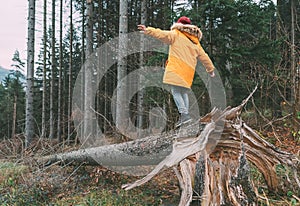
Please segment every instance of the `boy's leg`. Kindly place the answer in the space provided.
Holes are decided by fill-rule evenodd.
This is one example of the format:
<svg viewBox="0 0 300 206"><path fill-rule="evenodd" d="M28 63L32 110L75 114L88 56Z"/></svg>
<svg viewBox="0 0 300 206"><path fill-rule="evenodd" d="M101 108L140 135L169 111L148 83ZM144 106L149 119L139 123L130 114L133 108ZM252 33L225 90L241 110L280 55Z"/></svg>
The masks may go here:
<svg viewBox="0 0 300 206"><path fill-rule="evenodd" d="M181 115L183 113L187 114L188 113L188 109L185 104L186 104L186 103L181 91L181 88L177 86L172 86L171 89L172 95L175 103L177 107L178 111Z"/></svg>
<svg viewBox="0 0 300 206"><path fill-rule="evenodd" d="M187 113L189 113L189 100L188 93L188 89L184 88L183 87L181 93L185 106L186 109L187 107Z"/></svg>
<svg viewBox="0 0 300 206"><path fill-rule="evenodd" d="M188 110L189 108L188 89L181 87L176 86L172 86L171 91L176 105L180 114L180 119L176 125L174 126L177 127L178 127L182 125L191 121Z"/></svg>

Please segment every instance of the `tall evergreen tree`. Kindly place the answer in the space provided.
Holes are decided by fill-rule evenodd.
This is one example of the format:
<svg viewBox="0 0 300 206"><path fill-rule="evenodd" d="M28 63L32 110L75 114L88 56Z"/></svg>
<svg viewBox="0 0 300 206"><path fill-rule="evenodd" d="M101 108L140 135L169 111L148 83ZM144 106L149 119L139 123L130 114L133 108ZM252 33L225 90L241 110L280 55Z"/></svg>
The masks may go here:
<svg viewBox="0 0 300 206"><path fill-rule="evenodd" d="M93 51L93 5L94 1L89 1L87 4L87 15L86 42L86 52L85 52L87 60L87 64L85 64L84 69L84 129L83 138L87 138L91 137L92 133L92 125L93 123L91 118L93 115L92 110L91 112L92 101L94 101L92 98L92 75L92 68L91 70L92 65L90 63L89 59Z"/></svg>
<svg viewBox="0 0 300 206"><path fill-rule="evenodd" d="M118 58L118 65L117 78L118 84L117 88L116 107L116 126L120 131L124 131L127 125L126 114L128 112L126 108L127 105L123 104L126 98L126 83L123 78L126 77L127 71L127 65L126 56L128 40L126 34L127 36L128 28L128 4L127 0L120 0L119 11L119 37Z"/></svg>
<svg viewBox="0 0 300 206"><path fill-rule="evenodd" d="M137 102L138 111L137 126L139 129L139 131L143 131L142 130L143 124L143 113L144 109L143 106L144 90L140 89L139 89L138 93ZM141 5L141 20L140 24L146 25L147 12L147 9L146 4L147 6L147 2L146 0L142 0ZM140 39L141 44L141 48L140 55L139 60L140 58L140 68L143 68L144 60L144 35L141 35L141 41ZM145 80L143 76L140 76L139 79L139 85L141 85ZM138 136L138 137L142 137L142 136L141 132L139 132Z"/></svg>
<svg viewBox="0 0 300 206"><path fill-rule="evenodd" d="M54 104L54 96L56 96L54 89L55 85L55 81L56 77L55 78L56 70L56 52L55 48L56 44L55 34L56 26L55 21L56 11L56 0L52 0L52 33L51 38L52 36L51 45L51 50L52 48L51 55L51 70L50 89L50 125L49 138L52 139L54 138L55 125Z"/></svg>
<svg viewBox="0 0 300 206"><path fill-rule="evenodd" d="M58 94L57 119L57 138L61 141L61 134L62 128L61 130L62 124L61 125L62 115L62 108L61 108L63 104L62 99L62 88L63 90L62 83L62 79L63 61L63 0L60 0L60 16L59 21L60 19L59 28L60 26L59 35L59 65L58 84Z"/></svg>
<svg viewBox="0 0 300 206"><path fill-rule="evenodd" d="M2 81L0 84L0 109L1 113L0 118L0 123L1 127L0 130L0 134L1 138L12 138L19 134L24 132L25 105L25 98L24 83L25 77L23 73L25 64L20 58L18 51L15 51L12 59L13 63L10 68L12 68L9 73Z"/></svg>
<svg viewBox="0 0 300 206"><path fill-rule="evenodd" d="M35 48L34 50L35 40L35 5L36 1L34 0L29 0L28 3L28 32L27 53L27 68L26 95L26 113L25 134L25 147L28 147L34 135L34 130L33 101L34 79L34 56Z"/></svg>
<svg viewBox="0 0 300 206"><path fill-rule="evenodd" d="M70 49L69 64L69 69L68 92L68 130L68 139L67 137L68 142L70 142L71 132L72 132L71 123L71 111L72 103L71 105L72 97L72 78L73 68L72 70L73 64L73 2L74 1L70 0L70 46L69 51Z"/></svg>
<svg viewBox="0 0 300 206"><path fill-rule="evenodd" d="M13 62L12 67L13 69L9 75L9 76L13 76L13 78L11 78L11 82L7 82L8 85L7 85L10 90L12 90L12 94L9 95L13 96L13 117L12 121L11 138L15 137L18 117L22 117L23 115L22 100L24 98L23 93L23 85L22 80L26 79L22 73L23 70L24 72L24 67L25 63L21 61L18 50L16 51L13 57ZM19 109L18 113L18 107L22 109L21 110ZM18 105L21 104L21 107ZM20 111L21 113L20 115L19 113Z"/></svg>
<svg viewBox="0 0 300 206"><path fill-rule="evenodd" d="M46 99L47 87L46 89L47 79L46 75L47 71L47 0L44 0L44 3L43 8L44 6L43 15L43 76L42 81L43 81L42 100L42 132L41 137L44 138L46 137Z"/></svg>

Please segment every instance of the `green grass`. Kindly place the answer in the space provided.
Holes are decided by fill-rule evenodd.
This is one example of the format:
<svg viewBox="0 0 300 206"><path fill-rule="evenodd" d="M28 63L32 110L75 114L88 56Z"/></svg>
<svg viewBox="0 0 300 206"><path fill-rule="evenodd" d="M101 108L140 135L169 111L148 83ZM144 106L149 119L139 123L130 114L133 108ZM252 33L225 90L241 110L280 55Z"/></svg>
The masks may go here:
<svg viewBox="0 0 300 206"><path fill-rule="evenodd" d="M14 163L8 162L0 162L0 190L7 186L13 186L15 185L17 180L22 173L26 171L27 167L23 165L19 165Z"/></svg>
<svg viewBox="0 0 300 206"><path fill-rule="evenodd" d="M16 164L9 162L0 162L0 206L38 206L42 205L61 206L69 205L88 206L127 206L160 205L164 202L174 201L175 206L179 198L167 189L157 186L157 182L153 182L147 185L142 186L132 190L126 191L121 188L122 184L134 181L136 178L126 176L113 172L102 169L100 173L95 172L95 168L86 166L74 167L70 166L66 167L54 166L44 170L36 168L30 168L27 166Z"/></svg>
<svg viewBox="0 0 300 206"><path fill-rule="evenodd" d="M15 206L24 205L29 205L37 203L42 203L39 201L35 201L35 199L43 199L42 196L43 196L42 191L35 187L29 188L24 184L24 174L30 172L26 166L9 162L0 162L0 205L3 206L17 205Z"/></svg>
<svg viewBox="0 0 300 206"><path fill-rule="evenodd" d="M93 190L95 191L90 191L89 194L85 195L80 195L74 196L70 198L64 198L56 202L55 201L55 205L62 206L66 205L91 206L118 206L116 205L125 206L129 206L152 205L160 205L160 199L149 196L148 195L144 193L136 194L122 190L113 192L114 191L102 190Z"/></svg>

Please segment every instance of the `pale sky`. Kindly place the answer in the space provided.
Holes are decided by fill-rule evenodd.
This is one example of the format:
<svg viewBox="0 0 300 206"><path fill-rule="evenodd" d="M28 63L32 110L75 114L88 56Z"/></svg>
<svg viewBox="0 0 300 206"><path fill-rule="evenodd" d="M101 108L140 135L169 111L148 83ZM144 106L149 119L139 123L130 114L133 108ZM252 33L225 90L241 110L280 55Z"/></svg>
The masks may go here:
<svg viewBox="0 0 300 206"><path fill-rule="evenodd" d="M0 13L0 66L5 67L3 68L9 69L12 63L11 58L12 60L15 50L19 50L20 54L20 58L26 63L25 58L26 60L27 26L27 12L28 0L1 0Z"/></svg>

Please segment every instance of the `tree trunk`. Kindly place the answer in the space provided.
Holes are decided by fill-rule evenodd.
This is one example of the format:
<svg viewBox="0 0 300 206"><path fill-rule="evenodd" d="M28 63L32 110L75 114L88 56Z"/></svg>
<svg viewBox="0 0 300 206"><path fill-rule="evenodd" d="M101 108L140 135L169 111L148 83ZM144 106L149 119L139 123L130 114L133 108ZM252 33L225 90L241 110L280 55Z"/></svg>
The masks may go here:
<svg viewBox="0 0 300 206"><path fill-rule="evenodd" d="M87 60L92 57L91 56L93 51L93 2L88 0L87 5L87 16L86 43L86 56L87 62L83 65L84 67L84 112L83 133L81 136L83 143L88 138L92 137L93 133L93 114L91 108L93 104L94 99L92 93L93 93L92 88L92 68L91 61Z"/></svg>
<svg viewBox="0 0 300 206"><path fill-rule="evenodd" d="M126 37L128 30L128 14L127 10L128 4L127 0L120 0L119 11L119 37L118 58L117 81L117 85L116 108L116 119L115 117L116 126L118 130L123 131L125 130L127 125L126 124L128 118L126 116L128 112L127 109L126 105L124 104L126 95L126 83L123 78L126 76L127 72L127 63L126 59L127 45L127 35Z"/></svg>
<svg viewBox="0 0 300 206"><path fill-rule="evenodd" d="M115 170L117 165L124 171L124 167L144 165L158 165L150 173L143 178L131 184L124 185L123 188L127 190L143 184L150 180L154 176L166 168L173 167L178 178L182 190L180 204L178 205L189 205L192 200L194 190L194 197L203 205L256 205L257 200L257 196L255 187L252 183L250 176L249 162L253 164L262 174L266 181L267 185L271 191L277 191L280 186L278 177L276 173L276 165L284 165L291 169L291 174L293 177L285 178L289 181L293 178L298 186L289 189L297 191L300 184L298 177L300 160L296 155L281 151L273 145L265 140L245 123L239 116L243 107L250 98L250 96L240 105L233 108L228 108L223 111L215 109L200 119L200 121L173 132L148 137L124 143L84 149L76 151L45 157L40 160L49 164L59 161L66 163L74 162L85 163L93 165L99 164Z"/></svg>
<svg viewBox="0 0 300 206"><path fill-rule="evenodd" d="M72 79L73 55L73 0L70 0L70 48L69 66L69 70L68 91L68 127L67 142L70 143L71 134L72 130L71 125L71 119L72 103L71 105L72 97Z"/></svg>
<svg viewBox="0 0 300 206"><path fill-rule="evenodd" d="M28 147L34 135L34 124L33 107L33 103L34 81L34 55L35 33L35 0L29 0L28 13L28 32L27 53L27 69L26 90L26 107L25 138L25 147Z"/></svg>
<svg viewBox="0 0 300 206"><path fill-rule="evenodd" d="M81 64L82 68L85 62L85 39L86 41L85 35L86 37L85 31L86 33L85 27L85 23L86 19L85 15L86 5L85 1L82 1L82 26L81 24L82 30L82 34L81 32L82 40L82 51ZM82 88L80 92L81 93L80 95L82 99L82 102L80 106L82 112L83 110L84 112L84 86L82 86ZM84 135L84 127L80 127L80 128L77 132L81 137L83 133ZM81 81L84 82L84 72L83 70L83 74L81 78Z"/></svg>
<svg viewBox="0 0 300 206"><path fill-rule="evenodd" d="M43 82L42 101L42 132L41 137L44 138L46 137L46 95L47 91L46 84L47 61L47 0L44 0L44 4L43 21Z"/></svg>
<svg viewBox="0 0 300 206"><path fill-rule="evenodd" d="M138 90L137 105L137 111L138 109L137 116L137 122L138 134L138 138L141 138L143 134L141 133L143 125L143 121L144 111L143 105L144 93L142 89L141 88ZM141 5L141 24L145 25L146 24L147 12L147 6L146 8L147 3L146 0L142 0ZM141 35L141 49L139 59L140 57L140 68L142 69L144 65L144 35ZM142 73L138 78L138 83L139 87L145 80L145 78Z"/></svg>
<svg viewBox="0 0 300 206"><path fill-rule="evenodd" d="M299 77L300 75L298 70L297 72L296 59L296 51L295 46L296 48L295 41L295 30L296 30L295 26L296 6L294 0L291 0L291 64L292 84L292 89L293 107L294 125L294 129L297 133L297 129L298 130L300 125L300 121L298 115L300 116L300 106L300 96Z"/></svg>
<svg viewBox="0 0 300 206"><path fill-rule="evenodd" d="M63 61L63 0L60 0L60 25L59 50L59 65L58 84L58 98L57 123L57 137L60 143L62 141L61 134L61 128L62 110L61 108L63 104L62 103L62 79Z"/></svg>
<svg viewBox="0 0 300 206"><path fill-rule="evenodd" d="M18 99L16 94L14 95L13 110L13 116L12 127L11 138L14 138L15 137L16 129L17 113L17 99Z"/></svg>
<svg viewBox="0 0 300 206"><path fill-rule="evenodd" d="M54 138L54 121L55 123L54 116L54 95L55 75L56 68L55 47L55 29L56 31L55 22L55 16L56 12L55 11L56 7L55 2L56 4L56 0L52 0L52 37L51 44L52 48L51 55L52 55L51 62L51 72L50 91L50 123L49 138L52 139Z"/></svg>

